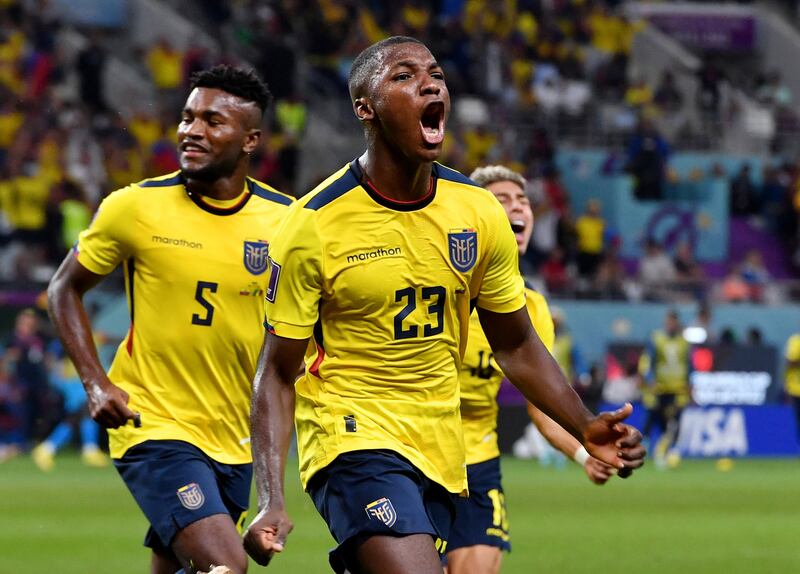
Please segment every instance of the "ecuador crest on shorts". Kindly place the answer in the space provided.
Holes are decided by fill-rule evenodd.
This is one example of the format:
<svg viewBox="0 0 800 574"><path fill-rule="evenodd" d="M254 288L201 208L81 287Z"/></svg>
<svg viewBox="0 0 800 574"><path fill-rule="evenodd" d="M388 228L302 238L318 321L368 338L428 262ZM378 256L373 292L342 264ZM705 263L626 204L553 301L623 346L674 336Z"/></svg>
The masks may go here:
<svg viewBox="0 0 800 574"><path fill-rule="evenodd" d="M470 229L462 229L458 230L451 230L448 234L448 243L450 260L455 269L463 273L467 272L475 265L477 258L477 231Z"/></svg>
<svg viewBox="0 0 800 574"><path fill-rule="evenodd" d="M244 264L246 269L253 275L261 275L267 269L268 261L268 251L269 245L267 241L259 240L244 240Z"/></svg>
<svg viewBox="0 0 800 574"><path fill-rule="evenodd" d="M191 483L178 489L177 494L182 505L189 510L194 510L199 508L205 503L205 497L200 487L197 483Z"/></svg>
<svg viewBox="0 0 800 574"><path fill-rule="evenodd" d="M384 497L369 504L364 508L370 520L374 518L384 523L388 528L395 524L397 518L397 514L390 499Z"/></svg>

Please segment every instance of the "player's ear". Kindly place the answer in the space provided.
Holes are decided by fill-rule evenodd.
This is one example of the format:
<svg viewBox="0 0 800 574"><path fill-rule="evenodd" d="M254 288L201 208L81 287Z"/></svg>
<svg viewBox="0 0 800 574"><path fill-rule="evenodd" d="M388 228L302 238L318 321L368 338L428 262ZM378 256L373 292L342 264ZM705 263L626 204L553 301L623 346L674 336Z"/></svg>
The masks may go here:
<svg viewBox="0 0 800 574"><path fill-rule="evenodd" d="M242 148L245 153L249 154L256 150L260 143L262 133L260 129L255 129L255 128L248 131Z"/></svg>
<svg viewBox="0 0 800 574"><path fill-rule="evenodd" d="M358 97L353 104L353 108L357 118L361 121L366 121L374 119L374 110L368 98L364 97Z"/></svg>

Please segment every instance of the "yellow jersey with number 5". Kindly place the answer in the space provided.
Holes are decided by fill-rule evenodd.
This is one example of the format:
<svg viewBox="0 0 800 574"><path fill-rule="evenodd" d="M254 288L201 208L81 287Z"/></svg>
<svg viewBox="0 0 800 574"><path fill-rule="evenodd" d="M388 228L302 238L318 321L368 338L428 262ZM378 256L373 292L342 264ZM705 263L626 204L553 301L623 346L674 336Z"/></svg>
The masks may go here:
<svg viewBox="0 0 800 574"><path fill-rule="evenodd" d="M498 410L497 397L501 383L504 377L493 357L491 348L481 326L476 312L470 318L469 339L460 372L461 408L465 441L466 459L468 465L484 462L500 455L497 438L497 422ZM525 288L526 306L535 330L546 348L552 353L554 341L554 327L552 317L545 298L535 290Z"/></svg>
<svg viewBox="0 0 800 574"><path fill-rule="evenodd" d="M306 373L297 381L295 418L303 483L345 451L387 449L402 455L424 474L454 493L467 489L458 389L458 372L472 304L500 313L516 311L524 306L523 285L517 269L517 247L504 210L493 195L456 171L434 163L428 194L412 204L393 201L374 188L355 161L338 171L292 207L270 251L272 271L267 296L267 321L276 335L296 339L313 338L306 359Z"/></svg>
<svg viewBox="0 0 800 574"><path fill-rule="evenodd" d="M90 227L81 234L73 251L79 263L95 274L106 275L119 265L123 266L131 324L127 336L118 349L108 375L111 381L130 394L129 408L141 414L141 429L130 424L109 431L111 457L119 458L131 447L146 440L181 440L191 443L222 464L250 463L249 418L251 386L264 333L263 301L266 290L269 244L293 199L249 178L240 197L224 203L188 193L178 172L125 187L109 195L102 203Z"/></svg>

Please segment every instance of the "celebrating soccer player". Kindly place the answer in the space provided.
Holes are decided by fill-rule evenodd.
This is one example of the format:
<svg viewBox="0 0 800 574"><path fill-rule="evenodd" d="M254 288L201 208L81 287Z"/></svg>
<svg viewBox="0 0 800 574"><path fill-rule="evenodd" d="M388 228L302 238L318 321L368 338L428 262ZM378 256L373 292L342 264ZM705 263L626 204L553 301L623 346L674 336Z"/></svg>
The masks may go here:
<svg viewBox="0 0 800 574"><path fill-rule="evenodd" d="M144 543L152 549L152 573L173 574L182 567L188 574L223 563L236 574L246 572L247 560L237 528L244 523L252 475L248 422L251 387L264 328L263 295L266 289L267 246L293 199L247 177L249 154L259 146L261 122L271 96L266 86L254 73L224 65L196 74L178 129L180 171L119 189L104 200L90 228L82 233L74 250L63 262L48 289L51 316L86 390L92 418L109 429L110 449L114 464L151 525ZM98 360L81 296L121 263L124 269L131 323L107 376Z"/></svg>
<svg viewBox="0 0 800 574"><path fill-rule="evenodd" d="M456 517L449 536L446 554L449 574L481 573L490 574L499 572L503 551L511 548L503 487L501 482L500 453L497 438L497 396L503 376L494 360L491 348L482 330L477 314L470 315L468 340L460 372L461 412L464 432L469 497L459 497L456 502ZM492 192L504 208L515 237L519 254L524 256L533 228L533 215L525 190L525 180L521 175L503 166L486 166L476 170L469 176L473 181ZM604 484L615 471L612 467L590 456L579 441L533 405L529 405L530 416L544 436L558 449L581 464L590 480L598 484ZM526 285L525 292L526 306L536 332L549 352L553 350L554 335L553 321L546 301L541 294Z"/></svg>
<svg viewBox="0 0 800 574"><path fill-rule="evenodd" d="M339 545L330 558L336 572L399 574L442 573L438 552L444 551L454 512L454 497L467 491L464 446L459 408L458 369L466 339L471 307L476 306L499 366L524 394L585 444L591 454L618 468L641 466L644 453L639 432L621 423L631 408L594 417L581 404L531 326L517 264L517 249L507 216L494 196L461 174L436 163L441 151L450 101L442 69L423 43L408 37L393 37L370 46L353 61L348 82L355 113L364 126L368 151L339 170L292 207L271 248L267 311L269 329L255 381L251 422L259 513L245 535L246 550L262 565L282 549L292 525L285 508L283 477L293 411L298 435L301 480ZM307 350L305 375L296 380L296 364Z"/></svg>

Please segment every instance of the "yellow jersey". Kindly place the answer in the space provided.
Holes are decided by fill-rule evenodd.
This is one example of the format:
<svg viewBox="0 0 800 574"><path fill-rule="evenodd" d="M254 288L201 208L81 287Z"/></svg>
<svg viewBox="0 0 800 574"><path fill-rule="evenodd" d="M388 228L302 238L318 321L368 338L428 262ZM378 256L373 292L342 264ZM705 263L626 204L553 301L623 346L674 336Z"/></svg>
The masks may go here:
<svg viewBox="0 0 800 574"><path fill-rule="evenodd" d="M263 299L268 275L268 246L293 199L249 178L238 201L216 202L186 192L180 172L130 185L111 194L102 203L90 227L80 235L74 251L79 262L91 272L104 275L123 264L131 323L129 332L118 349L108 374L111 381L130 394L129 408L142 414L142 428L127 425L109 432L111 457L119 458L131 447L146 440L183 440L198 447L216 461L228 464L250 463L249 420L251 386L264 333Z"/></svg>
<svg viewBox="0 0 800 574"><path fill-rule="evenodd" d="M483 332L477 314L473 313L470 318L469 337L460 372L461 409L467 465L476 464L500 456L497 440L497 421L498 407L496 398L504 376L495 362L490 345ZM552 352L554 340L554 325L546 300L541 294L531 289L525 288L526 306L534 328L548 351Z"/></svg>
<svg viewBox="0 0 800 574"><path fill-rule="evenodd" d="M787 393L792 396L800 397L800 367L787 367L785 379L785 388ZM800 361L800 334L794 334L788 339L784 358L788 361L796 362Z"/></svg>
<svg viewBox="0 0 800 574"><path fill-rule="evenodd" d="M400 454L432 480L454 493L466 490L464 449L459 404L458 375L472 304L499 313L513 312L524 306L523 284L517 269L517 247L504 210L493 195L456 171L434 163L429 194L417 202L396 202L381 195L365 178L357 160L339 170L292 207L269 252L272 269L267 296L267 315L270 328L277 336L295 339L311 338L304 376L297 379L295 419L298 438L301 479L306 486L310 478L344 452L385 448Z"/></svg>

